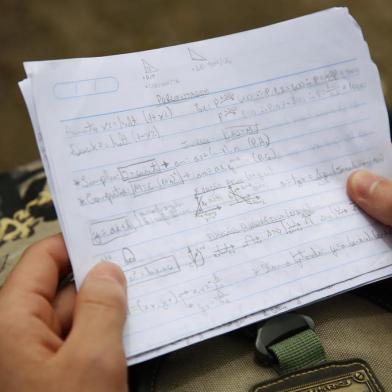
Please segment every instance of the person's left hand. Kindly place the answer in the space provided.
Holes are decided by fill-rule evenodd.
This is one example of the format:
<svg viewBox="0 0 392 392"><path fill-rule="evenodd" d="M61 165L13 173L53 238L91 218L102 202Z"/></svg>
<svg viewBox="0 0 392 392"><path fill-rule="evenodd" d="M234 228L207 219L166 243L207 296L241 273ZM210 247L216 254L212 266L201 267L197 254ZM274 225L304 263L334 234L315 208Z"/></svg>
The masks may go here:
<svg viewBox="0 0 392 392"><path fill-rule="evenodd" d="M70 285L63 289L58 289L59 279L70 271L70 266L62 235L57 235L35 244L26 251L0 292L0 389L5 392L44 391L103 391L127 391L127 371L122 339L122 334L126 313L126 282L121 269L114 264L106 262L98 264L88 274L77 295L74 287Z"/></svg>

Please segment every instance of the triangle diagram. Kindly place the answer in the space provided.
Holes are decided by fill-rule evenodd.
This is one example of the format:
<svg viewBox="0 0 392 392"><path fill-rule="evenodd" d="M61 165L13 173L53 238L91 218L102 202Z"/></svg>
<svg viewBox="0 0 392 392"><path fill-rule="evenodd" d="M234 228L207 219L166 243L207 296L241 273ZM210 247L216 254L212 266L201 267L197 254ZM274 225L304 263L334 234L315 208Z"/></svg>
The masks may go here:
<svg viewBox="0 0 392 392"><path fill-rule="evenodd" d="M190 48L188 48L188 51L190 56L193 61L207 61L207 59L203 56L198 53L192 49Z"/></svg>
<svg viewBox="0 0 392 392"><path fill-rule="evenodd" d="M153 73L158 72L158 68L155 67L150 64L150 63L143 59L141 59L145 72L146 73Z"/></svg>

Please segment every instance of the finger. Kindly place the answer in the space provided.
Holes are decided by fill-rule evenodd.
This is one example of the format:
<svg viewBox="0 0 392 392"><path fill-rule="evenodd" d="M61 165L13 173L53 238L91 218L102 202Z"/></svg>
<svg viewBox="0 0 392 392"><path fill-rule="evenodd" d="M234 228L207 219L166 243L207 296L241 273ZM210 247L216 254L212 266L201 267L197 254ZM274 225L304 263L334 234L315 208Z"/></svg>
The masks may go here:
<svg viewBox="0 0 392 392"><path fill-rule="evenodd" d="M37 294L43 297L50 302L54 299L57 289L60 276L64 275L70 270L70 266L68 256L62 235L58 234L47 238L34 244L27 249L22 256L18 264L14 269L9 278L5 284L4 289L8 292L8 296L18 293L22 293L23 299L26 294Z"/></svg>
<svg viewBox="0 0 392 392"><path fill-rule="evenodd" d="M384 177L378 175L372 172L363 170L359 170L351 174L347 182L347 191L350 198L355 202L368 214L377 220L383 223L392 226L392 182Z"/></svg>
<svg viewBox="0 0 392 392"><path fill-rule="evenodd" d="M126 282L123 273L119 267L112 263L106 262L102 262L93 268L87 276L84 281L77 296L73 325L68 338L64 346L63 352L68 352L72 355L80 355L85 352L90 358L110 357L110 353L115 354L125 361L122 344L122 336L126 313Z"/></svg>
<svg viewBox="0 0 392 392"><path fill-rule="evenodd" d="M53 307L56 319L58 320L60 331L60 336L63 337L67 336L71 328L76 300L76 289L74 284L69 284L59 291L55 298L53 302Z"/></svg>

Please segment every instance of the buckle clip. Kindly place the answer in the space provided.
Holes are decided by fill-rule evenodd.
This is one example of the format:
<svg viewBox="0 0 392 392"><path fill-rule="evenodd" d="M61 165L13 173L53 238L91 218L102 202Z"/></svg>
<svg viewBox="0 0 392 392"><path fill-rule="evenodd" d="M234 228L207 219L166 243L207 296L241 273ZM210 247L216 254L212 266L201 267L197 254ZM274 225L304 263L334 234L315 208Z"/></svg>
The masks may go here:
<svg viewBox="0 0 392 392"><path fill-rule="evenodd" d="M267 320L257 331L257 335L255 344L256 354L256 360L260 362L263 366L268 366L277 364L277 360L273 354L269 349L269 347L307 329L314 330L315 326L314 321L308 316L295 313L286 313Z"/></svg>

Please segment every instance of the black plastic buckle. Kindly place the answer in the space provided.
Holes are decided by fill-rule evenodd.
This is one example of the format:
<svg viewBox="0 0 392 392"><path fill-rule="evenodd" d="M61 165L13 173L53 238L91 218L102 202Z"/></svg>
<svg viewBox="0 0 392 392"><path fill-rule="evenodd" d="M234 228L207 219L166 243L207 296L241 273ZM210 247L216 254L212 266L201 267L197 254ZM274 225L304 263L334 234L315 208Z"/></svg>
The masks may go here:
<svg viewBox="0 0 392 392"><path fill-rule="evenodd" d="M266 321L257 331L257 335L255 344L256 352L256 359L264 365L273 365L278 362L272 352L269 349L270 346L297 334L307 329L314 330L314 321L308 316L295 313L287 313L272 318Z"/></svg>

